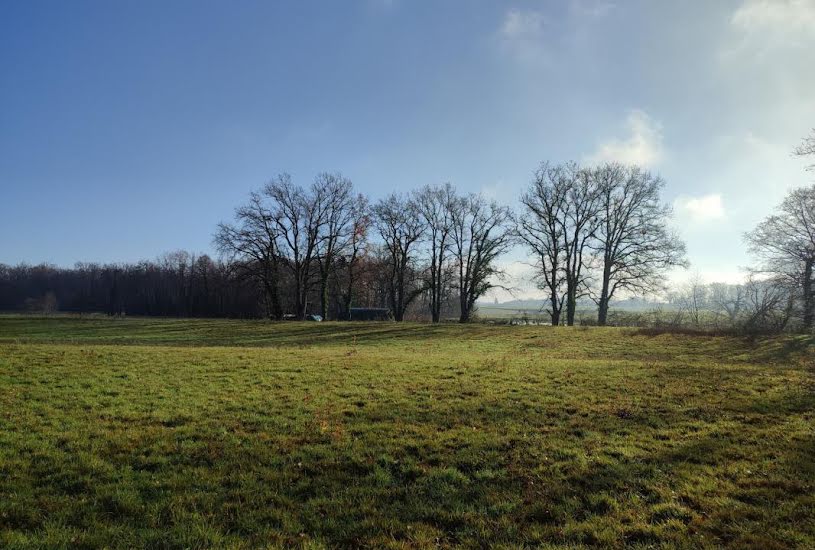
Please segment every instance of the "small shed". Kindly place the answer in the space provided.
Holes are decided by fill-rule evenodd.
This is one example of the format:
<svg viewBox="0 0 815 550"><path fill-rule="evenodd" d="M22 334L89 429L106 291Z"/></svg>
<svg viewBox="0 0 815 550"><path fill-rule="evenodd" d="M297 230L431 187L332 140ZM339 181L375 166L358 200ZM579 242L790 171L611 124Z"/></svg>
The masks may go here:
<svg viewBox="0 0 815 550"><path fill-rule="evenodd" d="M390 309L386 308L350 308L349 320L354 321L387 321L392 319Z"/></svg>

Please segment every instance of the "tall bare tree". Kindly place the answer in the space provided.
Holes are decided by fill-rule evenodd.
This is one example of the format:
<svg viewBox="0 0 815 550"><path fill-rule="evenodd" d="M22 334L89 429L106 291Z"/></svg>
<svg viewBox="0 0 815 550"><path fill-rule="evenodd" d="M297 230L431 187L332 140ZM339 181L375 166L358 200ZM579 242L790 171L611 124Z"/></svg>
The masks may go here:
<svg viewBox="0 0 815 550"><path fill-rule="evenodd" d="M598 306L598 325L606 325L610 302L618 291L625 290L646 293L655 291L662 287L664 271L674 266L686 265L684 243L666 225L672 213L670 206L661 204L660 194L665 183L662 179L635 166L627 167L613 162L596 167L590 174L594 178L599 200L598 224L592 246L597 253L601 269L600 294L594 298Z"/></svg>
<svg viewBox="0 0 815 550"><path fill-rule="evenodd" d="M294 283L295 314L297 319L306 319L309 292L315 287L314 266L320 244L324 236L323 230L326 223L327 199L325 189L319 185L313 185L307 190L293 184L288 174L282 174L264 186L264 193L275 203L272 218L276 224L281 262L289 271Z"/></svg>
<svg viewBox="0 0 815 550"><path fill-rule="evenodd" d="M566 296L567 322L568 327L574 325L577 303L578 299L586 295L589 289L586 272L589 246L595 237L599 224L599 214L601 206L598 186L590 170L581 168L574 164L569 164L566 171L571 174L571 185L568 190L567 199L566 217L564 221L564 230L566 254L566 269L565 273L567 292Z"/></svg>
<svg viewBox="0 0 815 550"><path fill-rule="evenodd" d="M496 265L496 259L508 249L512 242L512 234L510 226L511 217L509 209L487 200L483 196L472 194L452 202L452 221L453 253L458 273L456 284L458 288L461 324L470 321L477 300L496 286L495 278L502 275Z"/></svg>
<svg viewBox="0 0 815 550"><path fill-rule="evenodd" d="M402 321L408 306L424 289L418 276L415 261L416 250L425 230L425 223L414 200L409 197L393 194L378 202L374 208L375 224L387 252L388 260L388 297L395 321Z"/></svg>
<svg viewBox="0 0 815 550"><path fill-rule="evenodd" d="M752 253L757 257L759 264L756 270L761 273L768 274L798 290L801 307L801 319L806 330L812 330L815 319L815 246L815 185L809 187L792 190L777 209L776 213L766 218L752 231L746 234L746 240Z"/></svg>
<svg viewBox="0 0 815 550"><path fill-rule="evenodd" d="M340 292L342 304L342 312L345 319L350 319L350 312L354 299L354 290L362 261L366 253L369 242L369 234L371 223L371 214L368 200L364 195L358 194L351 204L352 214L352 230L340 247L341 252L338 260L339 268L344 271L345 283L344 290Z"/></svg>
<svg viewBox="0 0 815 550"><path fill-rule="evenodd" d="M534 257L539 286L547 292L548 310L553 327L559 325L565 298L565 282L566 250L563 225L562 221L566 215L568 192L570 180L564 167L543 163L535 173L534 181L521 198L523 208L517 224L516 234L520 242L524 243Z"/></svg>
<svg viewBox="0 0 815 550"><path fill-rule="evenodd" d="M228 265L241 276L253 279L263 288L265 311L270 318L281 319L283 312L279 296L280 266L280 256L278 252L278 225L275 219L274 207L268 203L268 197L258 192L252 192L247 204L237 208L235 212L235 223L220 223L214 237L214 243L219 252L227 257Z"/></svg>
<svg viewBox="0 0 815 550"><path fill-rule="evenodd" d="M529 245L538 260L538 267L549 291L553 312L556 308L559 314L552 313L552 324L560 320L560 308L565 299L566 323L570 326L574 324L578 299L585 295L588 289L586 272L589 246L597 231L600 206L598 189L591 172L571 163L555 166L545 163L535 172L535 179L522 200L526 215L522 218L520 238ZM560 300L561 306L555 305ZM565 297L560 298L562 291Z"/></svg>
<svg viewBox="0 0 815 550"><path fill-rule="evenodd" d="M426 186L415 192L413 199L424 222L426 233L426 243L430 260L428 272L427 288L430 294L430 307L432 323L440 322L442 306L450 288L450 270L448 254L450 251L454 212L459 204L455 190L450 183L439 186Z"/></svg>
<svg viewBox="0 0 815 550"><path fill-rule="evenodd" d="M321 207L324 212L324 222L317 243L316 257L319 270L320 311L323 318L328 319L329 287L329 279L337 257L342 251L342 246L351 239L355 229L354 222L354 199L352 182L338 173L321 173L315 179L314 188L321 196L324 203Z"/></svg>

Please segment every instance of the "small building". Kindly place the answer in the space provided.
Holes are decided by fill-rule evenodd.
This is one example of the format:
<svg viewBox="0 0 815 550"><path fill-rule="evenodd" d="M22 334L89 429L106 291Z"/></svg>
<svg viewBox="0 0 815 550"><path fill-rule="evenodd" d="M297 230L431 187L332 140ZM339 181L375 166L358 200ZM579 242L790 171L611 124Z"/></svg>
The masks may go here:
<svg viewBox="0 0 815 550"><path fill-rule="evenodd" d="M349 320L354 321L388 321L392 319L391 311L387 308L350 308Z"/></svg>

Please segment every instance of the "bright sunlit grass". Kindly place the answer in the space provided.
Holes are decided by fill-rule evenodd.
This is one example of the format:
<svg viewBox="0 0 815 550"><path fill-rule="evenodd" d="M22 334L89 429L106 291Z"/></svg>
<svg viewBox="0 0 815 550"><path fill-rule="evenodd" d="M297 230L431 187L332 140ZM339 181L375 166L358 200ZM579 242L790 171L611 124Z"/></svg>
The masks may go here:
<svg viewBox="0 0 815 550"><path fill-rule="evenodd" d="M7 548L144 547L177 548L309 546L394 547L564 545L802 548L815 546L815 382L811 339L802 337L750 340L730 337L639 335L633 330L400 324L275 324L255 321L52 319L0 317L0 546Z"/></svg>

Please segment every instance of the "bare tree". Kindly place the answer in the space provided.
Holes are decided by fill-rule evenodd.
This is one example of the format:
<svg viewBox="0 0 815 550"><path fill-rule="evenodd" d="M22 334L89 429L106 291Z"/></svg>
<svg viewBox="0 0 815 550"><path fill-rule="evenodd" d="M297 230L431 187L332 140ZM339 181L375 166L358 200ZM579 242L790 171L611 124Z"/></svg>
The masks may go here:
<svg viewBox="0 0 815 550"><path fill-rule="evenodd" d="M750 332L763 331L781 332L786 328L794 313L795 301L795 290L790 288L788 279L782 278L758 279L751 277L744 286L746 316L743 328Z"/></svg>
<svg viewBox="0 0 815 550"><path fill-rule="evenodd" d="M811 135L803 139L801 143L794 151L794 154L798 156L815 156L815 129L813 129ZM808 167L809 170L815 170L815 164L813 164Z"/></svg>
<svg viewBox="0 0 815 550"><path fill-rule="evenodd" d="M316 255L319 271L320 313L324 319L328 319L329 285L329 278L334 267L337 256L342 250L342 246L353 238L355 227L353 186L352 182L338 173L322 173L317 176L314 183L314 188L321 196L324 204L320 206L324 212L324 221L321 233L318 238Z"/></svg>
<svg viewBox="0 0 815 550"><path fill-rule="evenodd" d="M388 255L388 297L395 321L402 321L408 306L424 289L416 273L415 258L415 250L425 231L425 223L414 200L400 195L392 194L385 199L378 202L374 208L375 224Z"/></svg>
<svg viewBox="0 0 815 550"><path fill-rule="evenodd" d="M695 327L700 327L703 320L703 314L708 304L708 288L705 284L700 274L696 273L683 285L679 293L675 296L674 300L679 306L684 313L688 315L691 325Z"/></svg>
<svg viewBox="0 0 815 550"><path fill-rule="evenodd" d="M512 241L512 234L509 225L511 218L510 212L507 208L486 200L483 196L472 194L454 202L452 214L453 252L456 266L458 270L457 285L459 294L460 314L460 322L464 323L470 321L476 301L492 288L496 286L495 277L501 275L496 265L496 259L507 250Z"/></svg>
<svg viewBox="0 0 815 550"><path fill-rule="evenodd" d="M766 218L752 231L745 236L751 252L755 255L759 262L756 272L767 274L797 290L801 304L801 316L804 329L812 330L815 319L815 283L813 279L815 268L815 185L810 187L793 190L778 207L775 214Z"/></svg>
<svg viewBox="0 0 815 550"><path fill-rule="evenodd" d="M737 326L747 307L747 302L746 289L745 285L737 284L718 283L714 282L709 285L709 299L711 306L718 315L725 317L729 326L733 327Z"/></svg>
<svg viewBox="0 0 815 550"><path fill-rule="evenodd" d="M562 304L565 298L566 324L574 325L577 302L587 291L586 269L588 257L587 251L597 229L600 204L597 185L590 171L582 169L575 163L554 166L544 163L536 172L534 181L521 201L526 210L520 225L520 237L531 249L536 257L541 276L550 295L552 323L559 322ZM565 297L561 298L562 291Z"/></svg>
<svg viewBox="0 0 815 550"><path fill-rule="evenodd" d="M459 205L454 187L449 183L439 186L426 186L414 193L414 200L425 225L426 235L426 242L430 258L427 286L430 296L429 304L432 322L436 323L440 321L442 305L447 297L450 286L450 273L448 255L450 250L454 211Z"/></svg>
<svg viewBox="0 0 815 550"><path fill-rule="evenodd" d="M360 263L367 250L371 217L370 208L367 197L359 193L351 203L352 222L351 232L339 247L341 252L338 260L339 266L345 273L345 288L341 293L343 318L349 319L351 307L354 299L354 289L357 278Z"/></svg>
<svg viewBox="0 0 815 550"><path fill-rule="evenodd" d="M288 269L294 282L295 313L297 319L305 319L307 311L309 293L315 284L313 267L318 253L318 249L324 236L323 230L326 223L327 199L325 189L315 183L308 191L293 184L288 174L282 174L264 187L264 192L274 203L273 219L276 225L279 244L278 248L283 266Z"/></svg>
<svg viewBox="0 0 815 550"><path fill-rule="evenodd" d="M227 257L228 265L241 276L253 279L262 286L266 313L270 318L281 319L283 314L279 294L279 284L280 278L279 267L280 257L278 251L278 226L273 208L267 201L269 197L253 191L247 204L235 209L235 224L220 223L214 237L214 245L219 252Z"/></svg>
<svg viewBox="0 0 815 550"><path fill-rule="evenodd" d="M563 224L561 220L565 218L567 206L569 181L563 167L542 164L535 174L535 178L527 192L522 195L521 200L523 210L518 220L516 234L519 240L526 245L535 258L535 264L538 271L538 284L548 293L549 311L552 326L559 325L565 297L565 270L566 254Z"/></svg>
<svg viewBox="0 0 815 550"><path fill-rule="evenodd" d="M626 290L645 294L661 289L665 270L671 267L688 265L685 259L685 246L678 236L667 228L667 222L672 212L670 206L661 204L660 193L664 185L663 180L635 166L627 167L614 163L609 163L592 170L599 199L599 221L592 246L597 251L602 271L599 296L595 298L598 305L598 324L605 326L610 302L618 291Z"/></svg>

